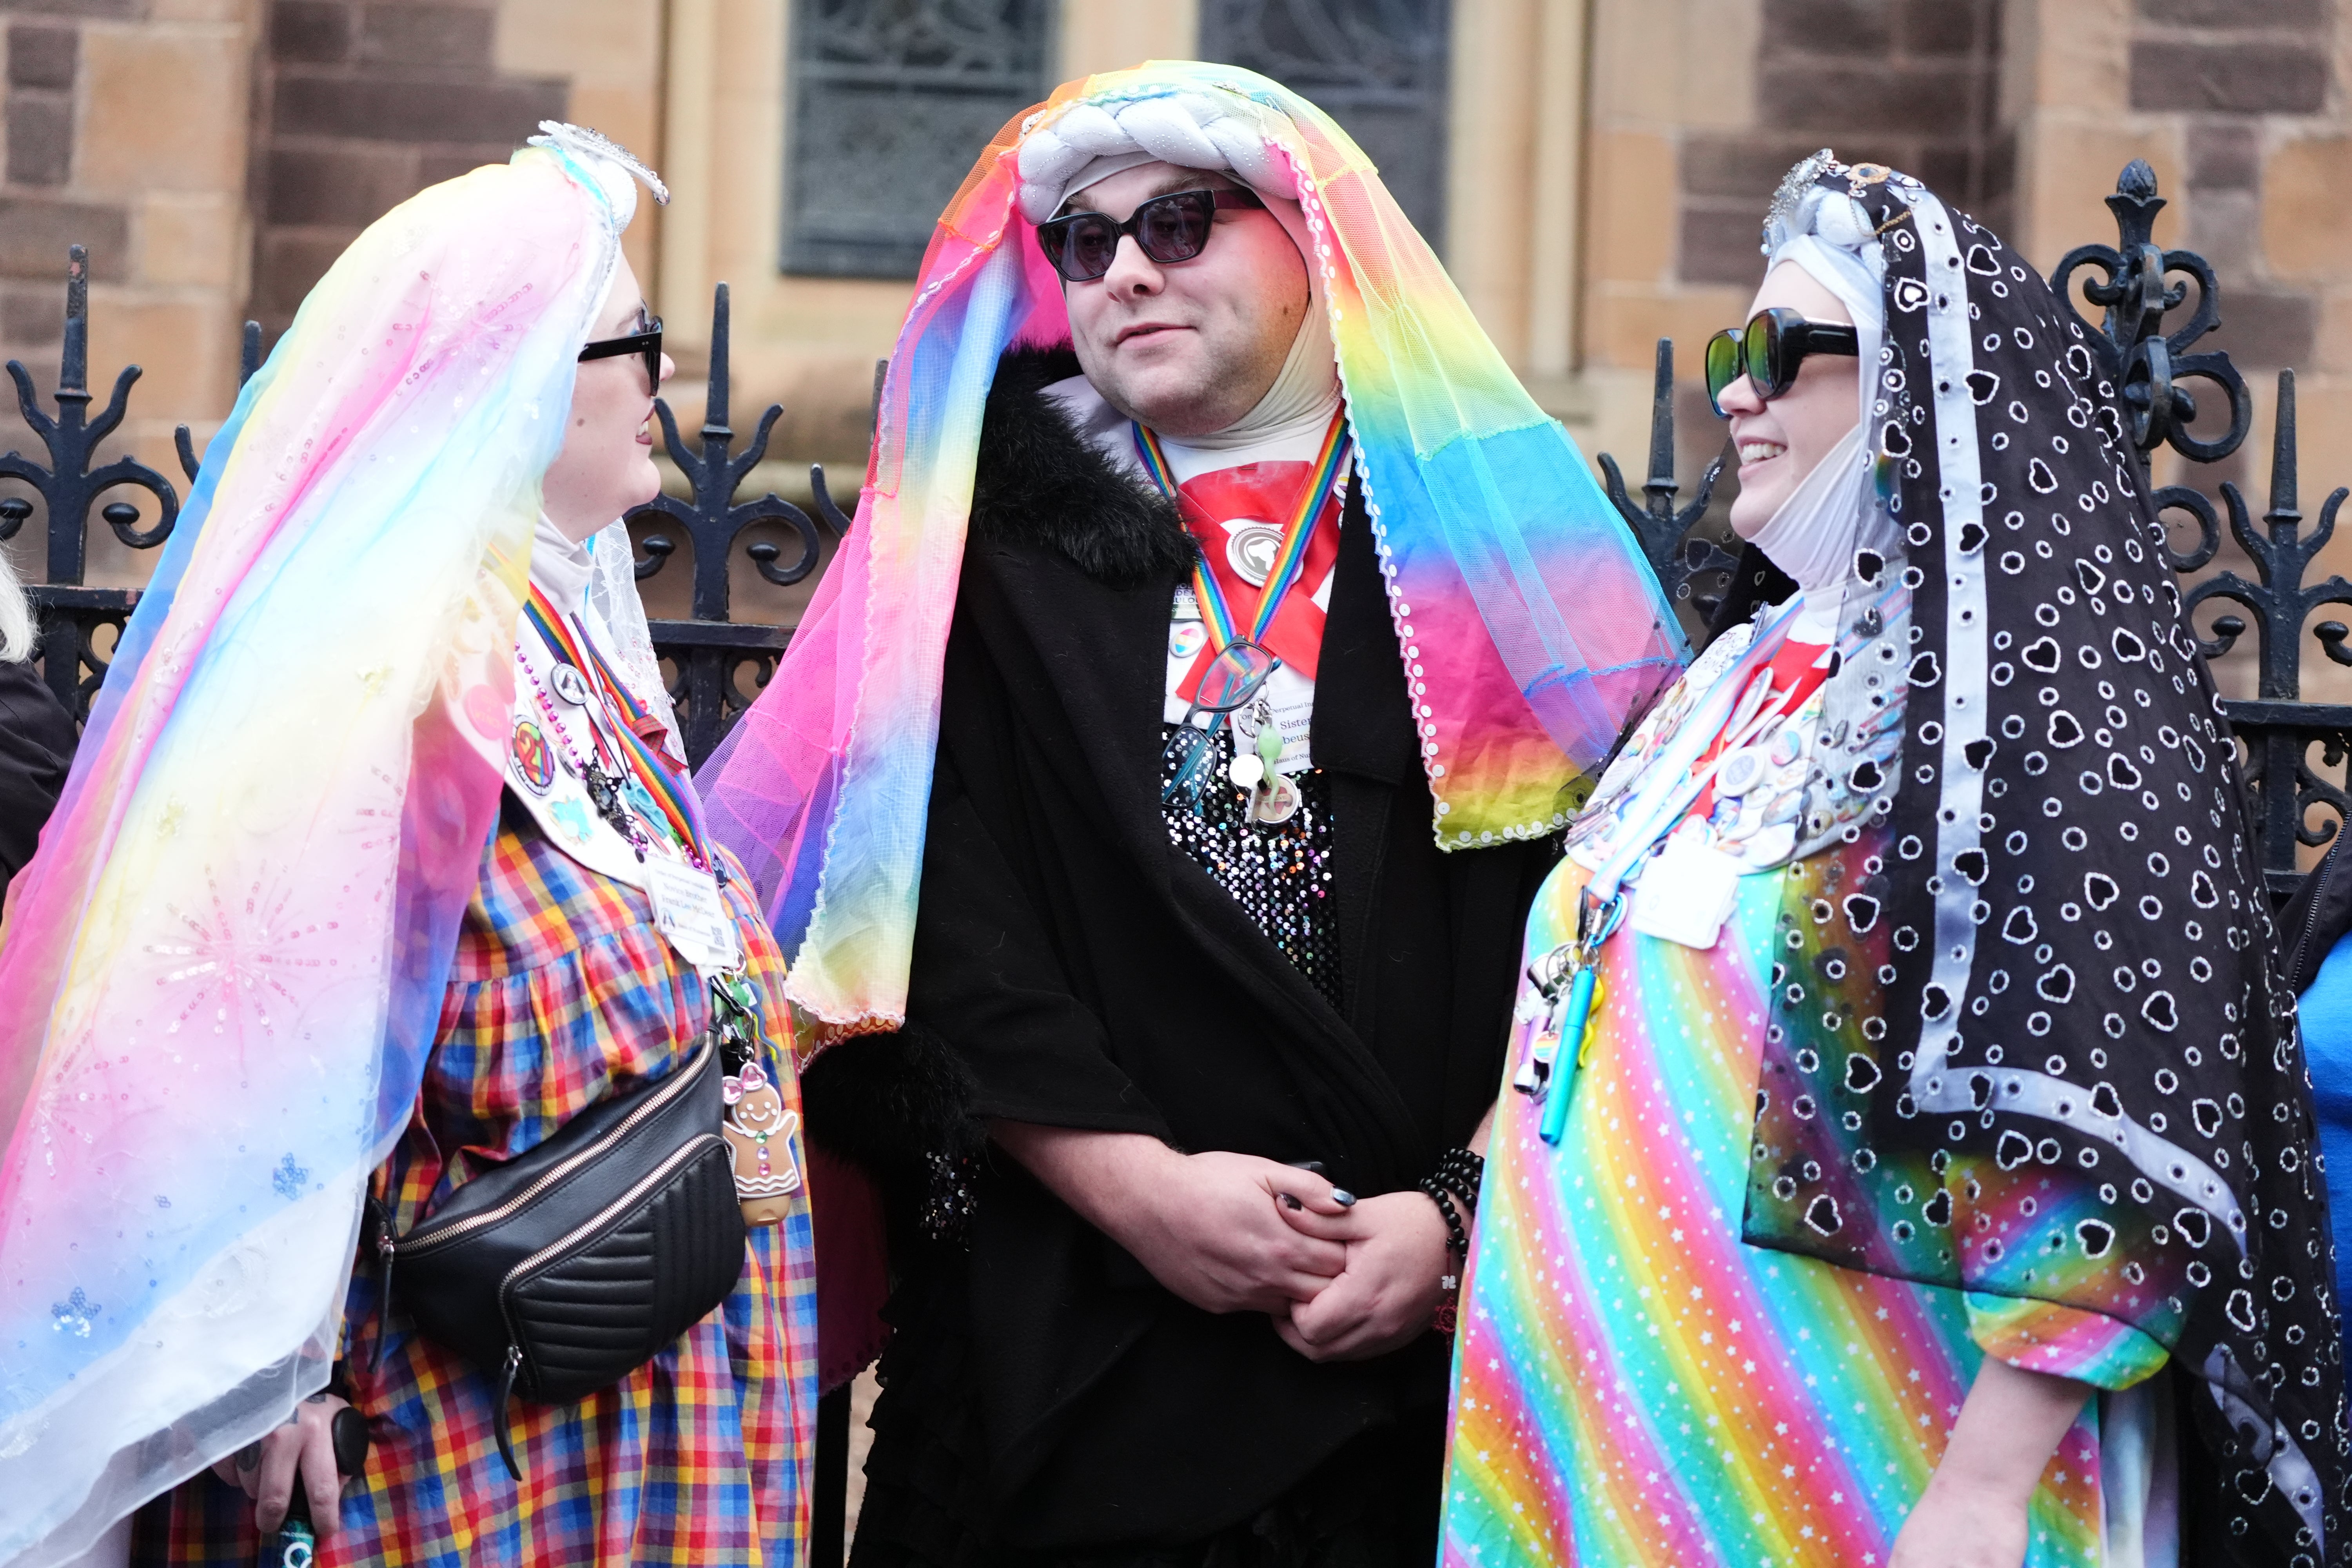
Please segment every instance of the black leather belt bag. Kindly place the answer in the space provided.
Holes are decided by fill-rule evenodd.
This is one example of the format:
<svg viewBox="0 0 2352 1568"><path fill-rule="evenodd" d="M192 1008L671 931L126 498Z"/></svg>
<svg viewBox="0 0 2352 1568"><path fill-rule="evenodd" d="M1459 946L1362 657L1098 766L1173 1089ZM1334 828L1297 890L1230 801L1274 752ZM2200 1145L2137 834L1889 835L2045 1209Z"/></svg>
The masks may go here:
<svg viewBox="0 0 2352 1568"><path fill-rule="evenodd" d="M399 1259L399 1301L425 1334L499 1377L496 1436L509 1472L521 1479L509 1441L508 1407L514 1394L545 1404L572 1403L619 1380L668 1346L730 1294L746 1264L746 1235L725 1139L719 1043L708 1034L690 1059L661 1080L590 1107L530 1151L470 1180L405 1235L395 1237L378 1216L379 1301L389 1301L394 1259Z"/></svg>

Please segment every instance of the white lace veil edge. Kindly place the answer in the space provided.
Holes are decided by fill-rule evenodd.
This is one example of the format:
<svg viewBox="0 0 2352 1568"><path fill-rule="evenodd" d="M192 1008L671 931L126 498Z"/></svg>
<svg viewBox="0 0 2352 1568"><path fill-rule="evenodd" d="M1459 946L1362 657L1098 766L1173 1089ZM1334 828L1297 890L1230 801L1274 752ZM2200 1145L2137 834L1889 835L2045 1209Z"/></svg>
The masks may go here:
<svg viewBox="0 0 2352 1568"><path fill-rule="evenodd" d="M673 703L663 677L635 576L634 547L625 521L616 520L591 538L590 574L582 609L592 637L609 653L632 695L659 719L670 733L673 752L683 746Z"/></svg>

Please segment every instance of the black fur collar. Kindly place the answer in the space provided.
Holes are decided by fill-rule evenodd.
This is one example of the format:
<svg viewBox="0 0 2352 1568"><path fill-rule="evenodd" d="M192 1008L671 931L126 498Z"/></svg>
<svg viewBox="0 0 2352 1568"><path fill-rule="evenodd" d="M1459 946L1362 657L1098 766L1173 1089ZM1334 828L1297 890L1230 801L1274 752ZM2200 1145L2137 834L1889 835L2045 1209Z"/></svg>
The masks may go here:
<svg viewBox="0 0 2352 1568"><path fill-rule="evenodd" d="M1181 582L1192 566L1196 551L1172 504L1121 473L1079 435L1041 389L1080 373L1075 354L1064 349L1014 351L1001 359L986 406L971 518L974 536L988 542L1052 547L1088 575L1119 589Z"/></svg>

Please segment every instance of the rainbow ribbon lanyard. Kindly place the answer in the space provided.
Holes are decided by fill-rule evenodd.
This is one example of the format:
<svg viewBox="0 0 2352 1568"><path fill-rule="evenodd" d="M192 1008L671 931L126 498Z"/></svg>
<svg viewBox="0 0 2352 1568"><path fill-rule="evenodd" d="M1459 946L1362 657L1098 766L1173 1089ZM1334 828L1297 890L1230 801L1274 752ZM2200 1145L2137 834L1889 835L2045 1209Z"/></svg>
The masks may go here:
<svg viewBox="0 0 2352 1568"><path fill-rule="evenodd" d="M535 582L530 584L525 612L551 651L581 671L625 717L624 722L615 726L625 764L661 810L674 836L699 866L716 871L698 802L637 733L634 724L648 716L649 710L636 701L593 646L575 636L570 624ZM590 715L590 727L603 751L603 730Z"/></svg>
<svg viewBox="0 0 2352 1568"><path fill-rule="evenodd" d="M1286 594L1297 579L1314 527L1345 471L1353 447L1343 407L1336 411L1265 580L1248 640L1261 645ZM1192 570L1193 590L1209 636L1212 658L1235 640L1234 617L1221 584L1204 560ZM1179 488L1156 434L1136 422L1132 426L1138 451L1147 470L1172 504L1179 501Z"/></svg>

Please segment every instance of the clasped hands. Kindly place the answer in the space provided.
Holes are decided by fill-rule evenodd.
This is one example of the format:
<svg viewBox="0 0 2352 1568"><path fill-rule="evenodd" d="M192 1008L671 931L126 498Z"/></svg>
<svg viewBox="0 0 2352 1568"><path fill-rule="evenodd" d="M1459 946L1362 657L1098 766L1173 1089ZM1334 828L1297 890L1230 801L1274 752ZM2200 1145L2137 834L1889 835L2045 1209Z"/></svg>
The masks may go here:
<svg viewBox="0 0 2352 1568"><path fill-rule="evenodd" d="M1171 1292L1209 1312L1264 1311L1286 1343L1313 1362L1365 1359L1394 1351L1426 1331L1445 1294L1442 1277L1457 1272L1442 1215L1423 1193L1406 1191L1343 1203L1337 1188L1320 1174L1265 1159L1223 1151L1184 1155L1152 1138L999 1122L996 1139L1079 1214L1125 1247Z"/></svg>

